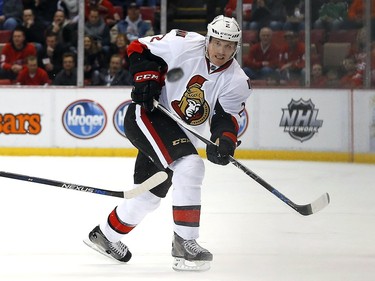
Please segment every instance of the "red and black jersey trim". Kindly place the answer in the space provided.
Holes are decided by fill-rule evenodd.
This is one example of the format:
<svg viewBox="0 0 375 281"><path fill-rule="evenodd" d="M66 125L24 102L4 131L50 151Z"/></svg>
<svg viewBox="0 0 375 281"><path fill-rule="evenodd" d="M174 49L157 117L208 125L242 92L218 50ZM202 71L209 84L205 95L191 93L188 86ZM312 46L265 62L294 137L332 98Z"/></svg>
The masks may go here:
<svg viewBox="0 0 375 281"><path fill-rule="evenodd" d="M200 220L201 206L199 205L195 205L193 206L173 206L173 218L176 225L192 227L199 227Z"/></svg>
<svg viewBox="0 0 375 281"><path fill-rule="evenodd" d="M134 230L135 225L126 224L125 222L121 221L121 220L118 216L116 211L117 207L110 213L110 214L108 217L108 223L111 228L118 233L122 234L126 234L130 232L133 228Z"/></svg>
<svg viewBox="0 0 375 281"><path fill-rule="evenodd" d="M158 133L158 130L153 126L153 122L152 121L146 113L146 112L142 107L141 112L141 117L142 121L147 128L147 129L152 136L157 145L161 152L167 163L170 164L174 161L169 153L169 152L161 137Z"/></svg>

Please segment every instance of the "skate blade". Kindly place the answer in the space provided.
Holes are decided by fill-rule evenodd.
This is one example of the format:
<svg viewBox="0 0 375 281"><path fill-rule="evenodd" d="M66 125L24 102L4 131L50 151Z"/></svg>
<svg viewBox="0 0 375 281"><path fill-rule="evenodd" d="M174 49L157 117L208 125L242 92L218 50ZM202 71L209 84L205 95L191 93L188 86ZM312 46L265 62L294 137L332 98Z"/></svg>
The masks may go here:
<svg viewBox="0 0 375 281"><path fill-rule="evenodd" d="M117 263L124 264L124 262L122 262L116 259L95 244L93 243L88 239L84 239L83 242L89 247L99 253L103 255L112 260L116 261Z"/></svg>
<svg viewBox="0 0 375 281"><path fill-rule="evenodd" d="M183 258L176 258L178 257L174 258L174 261L172 266L173 270L178 271L206 271L210 269L210 262L208 261L188 261Z"/></svg>

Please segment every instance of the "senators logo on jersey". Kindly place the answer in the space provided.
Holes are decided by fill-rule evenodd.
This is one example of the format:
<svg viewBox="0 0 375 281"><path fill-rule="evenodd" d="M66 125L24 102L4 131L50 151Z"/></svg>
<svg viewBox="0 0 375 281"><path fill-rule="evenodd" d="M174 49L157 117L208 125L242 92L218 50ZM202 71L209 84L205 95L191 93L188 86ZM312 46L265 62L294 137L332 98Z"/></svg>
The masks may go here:
<svg viewBox="0 0 375 281"><path fill-rule="evenodd" d="M184 93L182 98L179 100L172 101L172 106L176 113L187 123L194 126L203 124L207 119L210 113L210 109L208 104L205 99L205 95L203 90L201 89L206 80L205 78L199 75L195 75L195 76L191 78Z"/></svg>

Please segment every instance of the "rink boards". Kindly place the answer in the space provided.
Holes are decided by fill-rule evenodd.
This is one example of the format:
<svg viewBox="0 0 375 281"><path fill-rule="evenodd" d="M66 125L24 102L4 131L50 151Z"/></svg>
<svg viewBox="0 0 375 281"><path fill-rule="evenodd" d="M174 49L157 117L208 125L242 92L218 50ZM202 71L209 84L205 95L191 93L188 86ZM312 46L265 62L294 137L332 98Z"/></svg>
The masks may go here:
<svg viewBox="0 0 375 281"><path fill-rule="evenodd" d="M247 103L239 123L239 138L243 141L236 153L237 158L264 159L292 159L359 162L375 163L375 92L363 90L339 90L279 89L255 89ZM130 101L130 87L116 88L58 88L50 87L37 88L8 87L0 89L0 155L54 155L133 156L137 153L126 137L123 127L123 118ZM200 146L202 154L204 146ZM205 135L209 136L208 128Z"/></svg>

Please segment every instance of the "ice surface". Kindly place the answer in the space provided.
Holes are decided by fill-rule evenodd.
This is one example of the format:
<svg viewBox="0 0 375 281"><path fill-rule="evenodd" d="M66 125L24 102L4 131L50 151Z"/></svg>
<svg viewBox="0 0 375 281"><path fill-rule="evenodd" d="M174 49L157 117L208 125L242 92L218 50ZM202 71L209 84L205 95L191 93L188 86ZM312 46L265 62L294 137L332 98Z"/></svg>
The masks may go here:
<svg viewBox="0 0 375 281"><path fill-rule="evenodd" d="M160 208L150 215L123 240L133 252L133 259L127 264L119 264L91 250L81 242L93 227L106 218L109 213L122 199L63 189L56 187L8 179L0 177L0 280L52 281L57 280L160 280L199 281L204 280L227 281L375 281L375 166L358 164L280 161L255 161L245 160L244 164L296 203L301 204L310 203L326 191L331 195L331 203L327 208L316 214L307 217L301 216L233 165L222 167L206 162L206 176L203 189L200 244L215 254L210 271L201 273L174 272L171 267L172 259L170 255L172 232L171 196L163 200ZM134 158L79 157L0 157L0 170L115 190L131 188Z"/></svg>

